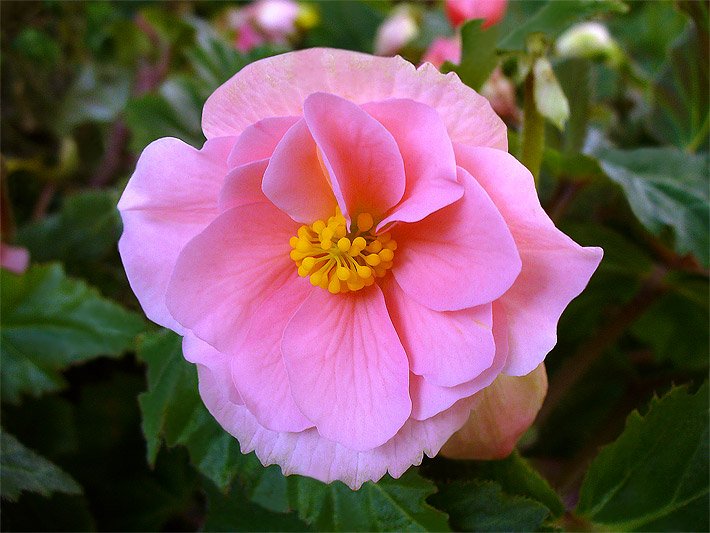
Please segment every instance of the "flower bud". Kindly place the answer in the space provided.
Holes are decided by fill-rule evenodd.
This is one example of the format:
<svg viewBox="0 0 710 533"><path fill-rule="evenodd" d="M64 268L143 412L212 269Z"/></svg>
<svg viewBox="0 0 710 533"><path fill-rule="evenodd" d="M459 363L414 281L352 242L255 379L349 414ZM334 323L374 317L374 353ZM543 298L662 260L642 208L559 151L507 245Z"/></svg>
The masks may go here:
<svg viewBox="0 0 710 533"><path fill-rule="evenodd" d="M461 60L461 41L459 35L451 38L438 38L433 41L425 53L422 58L422 62L428 62L438 68L448 61L457 65Z"/></svg>
<svg viewBox="0 0 710 533"><path fill-rule="evenodd" d="M504 17L507 6L507 0L446 0L445 5L446 14L454 27L458 27L468 20L475 19L484 19L483 29L497 23Z"/></svg>
<svg viewBox="0 0 710 533"><path fill-rule="evenodd" d="M608 59L614 63L618 63L621 58L621 51L605 26L597 22L585 22L573 26L560 36L556 44L556 50L559 55L563 57L576 57L593 59L598 58Z"/></svg>
<svg viewBox="0 0 710 533"><path fill-rule="evenodd" d="M394 9L392 13L383 23L378 29L374 46L375 54L387 56L396 54L418 35L419 30L416 18L410 6L406 5L401 5Z"/></svg>

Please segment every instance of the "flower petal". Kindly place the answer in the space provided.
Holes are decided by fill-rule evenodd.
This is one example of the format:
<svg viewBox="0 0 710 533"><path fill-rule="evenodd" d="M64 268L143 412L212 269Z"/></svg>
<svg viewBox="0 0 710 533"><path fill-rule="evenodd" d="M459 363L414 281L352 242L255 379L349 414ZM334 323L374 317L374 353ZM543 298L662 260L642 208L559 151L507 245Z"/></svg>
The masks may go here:
<svg viewBox="0 0 710 533"><path fill-rule="evenodd" d="M458 310L491 302L506 292L520 273L521 261L512 236L503 218L484 190L468 172L458 168L459 180L466 190L462 199L416 223L398 225L393 235L400 243L392 272L402 289L410 296L421 304L438 311Z"/></svg>
<svg viewBox="0 0 710 533"><path fill-rule="evenodd" d="M314 422L322 436L358 451L368 450L381 445L394 436L410 416L411 406L408 390L408 365L407 358L388 315L382 292L375 285L360 292L334 295L321 289L313 291L285 328L282 343L282 352L288 373L294 399L304 415Z"/></svg>
<svg viewBox="0 0 710 533"><path fill-rule="evenodd" d="M261 188L263 177L269 161L268 159L261 159L236 167L227 174L219 196L219 208L222 213L232 208L253 203L269 201L264 195Z"/></svg>
<svg viewBox="0 0 710 533"><path fill-rule="evenodd" d="M547 390L547 374L543 363L531 373L522 377L508 376L502 373L494 383L480 393L481 398L473 408L467 422L442 448L442 455L458 459L490 460L501 459L509 455L524 432L532 425L543 403Z"/></svg>
<svg viewBox="0 0 710 533"><path fill-rule="evenodd" d="M124 227L119 244L119 249L129 282L148 318L179 333L184 330L170 314L165 306L165 296L169 280L178 256L185 244L207 226L218 214L218 195L228 169L226 160L235 138L214 139L207 141L200 151L176 139L164 138L152 143L145 148L118 204Z"/></svg>
<svg viewBox="0 0 710 533"><path fill-rule="evenodd" d="M190 362L211 367L218 367L225 370L213 376L216 383L222 392L228 399L231 403L243 406L244 402L239 391L236 386L229 371L229 362L230 358L217 350L207 343L201 340L188 331L183 339L182 347L185 359Z"/></svg>
<svg viewBox="0 0 710 533"><path fill-rule="evenodd" d="M380 222L377 229L381 230L394 221L415 222L461 198L463 194L463 187L458 183L455 158L452 145L442 120L433 108L409 99L393 99L385 101L369 103L362 106L365 111L381 123L392 135L397 143L404 163L406 178L406 188L401 201L385 219Z"/></svg>
<svg viewBox="0 0 710 533"><path fill-rule="evenodd" d="M310 224L319 219L325 220L334 213L336 201L318 157L316 144L304 120L299 120L285 135L273 153L262 184L264 194L278 207L297 221L306 224Z"/></svg>
<svg viewBox="0 0 710 533"><path fill-rule="evenodd" d="M526 168L507 153L492 149L455 146L458 163L472 173L485 189L502 214L511 230L522 259L522 272L512 287L500 300L505 309L510 326L510 354L505 372L510 375L525 375L537 367L556 343L556 329L559 318L570 301L580 294L601 261L603 250L595 247L582 247L556 228L540 205L532 176Z"/></svg>
<svg viewBox="0 0 710 533"><path fill-rule="evenodd" d="M245 407L231 401L219 377L229 373L228 362L215 360L208 365L198 364L200 393L208 409L222 426L239 440L243 454L253 451L264 465L278 464L285 475L298 474L315 478L326 483L340 479L355 491L366 481L378 481L387 471L395 478L400 477L410 466L420 464L424 454L433 458L447 439L464 423L471 409L471 400L464 400L442 413L425 421L408 420L395 436L383 445L368 451L358 452L323 437L313 428L298 432L276 432L265 429Z"/></svg>
<svg viewBox="0 0 710 533"><path fill-rule="evenodd" d="M496 346L495 357L491 366L469 382L452 387L443 387L432 384L425 378L414 374L410 374L410 392L412 400L412 418L423 420L427 419L447 409L461 399L470 397L489 386L497 377L504 367L508 354L508 330L506 318L502 308L499 304L493 303L493 333Z"/></svg>
<svg viewBox="0 0 710 533"><path fill-rule="evenodd" d="M202 126L207 138L241 134L249 125L268 117L302 115L303 100L314 92L329 92L359 104L391 98L408 98L434 107L443 120L452 141L477 146L488 146L507 150L506 126L491 108L487 100L461 82L454 72L444 76L428 63L418 68L400 57L385 58L341 50L314 48L271 57L249 64L215 91L208 99L204 108Z"/></svg>
<svg viewBox="0 0 710 533"><path fill-rule="evenodd" d="M228 165L233 168L262 159L270 158L279 142L285 134L300 118L296 116L286 116L284 117L271 117L263 119L247 127L239 136L228 158Z"/></svg>
<svg viewBox="0 0 710 533"><path fill-rule="evenodd" d="M393 323L410 361L410 371L423 377L431 384L450 387L472 380L493 364L496 349L492 329L492 305L488 304L456 311L434 311L418 303L406 294L392 277L388 276L381 285L389 313Z"/></svg>
<svg viewBox="0 0 710 533"><path fill-rule="evenodd" d="M293 400L288 377L281 353L281 341L284 330L288 322L312 290L319 290L298 277L294 268L291 277L280 289L270 294L255 312L258 321L253 322L238 352L231 358L231 375L248 409L265 428L277 431L301 431L314 425L300 411Z"/></svg>
<svg viewBox="0 0 710 533"><path fill-rule="evenodd" d="M384 215L387 210L399 202L405 190L405 177L404 164L396 142L384 126L374 119L359 106L333 94L315 93L304 101L304 116L309 129L322 155L324 164L328 171L333 191L343 214L348 220L362 212L370 213L377 219Z"/></svg>
<svg viewBox="0 0 710 533"><path fill-rule="evenodd" d="M295 234L297 226L290 218L268 203L259 203L234 208L218 216L206 229L187 244L178 258L166 295L167 308L181 325L192 330L194 334L224 353L235 353L246 332L256 310L264 299L289 279L295 267L289 256L290 251L289 238Z"/></svg>

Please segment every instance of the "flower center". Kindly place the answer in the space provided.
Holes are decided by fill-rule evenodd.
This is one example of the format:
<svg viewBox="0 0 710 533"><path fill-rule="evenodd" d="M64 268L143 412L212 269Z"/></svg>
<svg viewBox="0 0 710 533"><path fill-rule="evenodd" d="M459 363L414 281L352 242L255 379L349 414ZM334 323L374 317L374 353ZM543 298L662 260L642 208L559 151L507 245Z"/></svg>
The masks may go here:
<svg viewBox="0 0 710 533"><path fill-rule="evenodd" d="M348 234L346 220L337 206L335 214L326 221L318 220L310 225L303 225L298 229L297 236L291 237L290 244L292 248L290 255L298 267L298 274L302 277L309 277L311 284L325 289L334 294L356 291L373 284L376 278L383 277L392 266L397 244L388 233L373 235L374 225L373 217L368 213L360 213L351 226L351 230Z"/></svg>

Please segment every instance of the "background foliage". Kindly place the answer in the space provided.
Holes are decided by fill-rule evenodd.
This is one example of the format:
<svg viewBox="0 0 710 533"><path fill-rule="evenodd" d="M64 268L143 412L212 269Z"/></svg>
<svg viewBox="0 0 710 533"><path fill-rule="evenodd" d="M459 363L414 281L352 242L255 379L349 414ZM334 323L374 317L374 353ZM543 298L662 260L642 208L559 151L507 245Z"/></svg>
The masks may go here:
<svg viewBox="0 0 710 533"><path fill-rule="evenodd" d="M553 70L551 92L568 102L568 114L539 107L548 120L539 186L542 203L558 225L582 244L603 246L606 256L586 292L573 302L561 320L558 345L547 359L551 390L537 421L510 458L492 462L428 460L396 480L387 477L354 493L338 482L329 485L262 467L253 455L242 456L236 441L220 429L199 400L194 367L182 360L179 338L146 322L128 286L115 247L121 230L115 204L142 148L157 137L172 136L201 145L200 117L203 101L220 84L249 62L293 47L330 46L371 52L377 28L396 4L387 1L312 2L319 21L286 47L264 47L240 55L222 21L228 5L220 2L2 2L2 239L29 249L33 263L24 275L1 272L2 426L1 435L2 517L4 530L322 530L541 531L564 530L708 530L708 252L708 14L706 2L634 2L571 0L556 2L511 2L504 22L487 32L474 22L464 27L462 64L444 66L478 89L498 63L517 85L520 104L531 33L543 44ZM552 42L576 22L596 19L607 25L620 50L621 57L560 57ZM401 53L416 63L435 36L452 33L438 3L416 4L420 32ZM511 124L511 151L517 153L519 123Z"/></svg>

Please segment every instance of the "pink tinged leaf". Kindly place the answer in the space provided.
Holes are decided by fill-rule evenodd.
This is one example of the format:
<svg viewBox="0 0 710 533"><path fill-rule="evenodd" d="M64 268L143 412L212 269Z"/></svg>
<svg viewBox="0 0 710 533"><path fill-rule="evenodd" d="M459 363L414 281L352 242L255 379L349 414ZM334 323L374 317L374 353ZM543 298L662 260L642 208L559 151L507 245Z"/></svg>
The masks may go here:
<svg viewBox="0 0 710 533"><path fill-rule="evenodd" d="M378 219L401 200L405 187L405 177L404 164L396 142L384 126L365 112L360 106L333 94L317 93L309 96L304 103L304 116L309 129L322 155L323 162L328 172L335 197L343 214L349 220L364 211Z"/></svg>
<svg viewBox="0 0 710 533"><path fill-rule="evenodd" d="M319 219L324 220L333 215L336 201L329 183L318 157L316 144L304 120L300 120L288 130L276 148L270 160L263 179L262 190L271 202L298 222L310 224Z"/></svg>
<svg viewBox="0 0 710 533"><path fill-rule="evenodd" d="M282 350L295 402L306 417L313 421L323 437L340 443L353 450L364 451L380 446L395 435L409 417L411 409L408 387L409 370L406 355L389 318L382 293L378 286L374 285L362 291L334 296L323 290L314 290L296 313L287 326L282 341Z"/></svg>
<svg viewBox="0 0 710 533"><path fill-rule="evenodd" d="M226 160L235 138L221 138L208 140L202 149L198 150L176 139L163 137L145 148L118 204L124 227L119 249L129 282L148 318L181 334L184 328L171 316L166 307L165 300L168 283L179 254L185 245L218 215L218 195L228 169Z"/></svg>
<svg viewBox="0 0 710 533"><path fill-rule="evenodd" d="M528 375L520 377L501 374L493 384L481 392L481 399L473 408L467 422L442 448L442 455L453 458L462 459L487 460L502 459L511 453L520 437L533 423L543 403L547 390L547 376L543 363Z"/></svg>
<svg viewBox="0 0 710 533"><path fill-rule="evenodd" d="M315 288L307 281L298 277L294 268L293 273L282 287L268 296L256 311L257 320L253 322L239 350L231 356L231 375L244 400L245 405L263 427L276 431L301 431L314 425L300 411L292 398L291 389L281 353L281 340L286 325L302 303Z"/></svg>
<svg viewBox="0 0 710 533"><path fill-rule="evenodd" d="M453 311L489 303L503 295L511 286L520 272L521 261L512 236L501 214L483 189L467 171L459 167L458 176L465 189L464 198L430 215L422 221L411 224L400 224L393 231L393 236L400 245L397 251L396 263L392 271L400 287L411 297L423 305L437 311Z"/></svg>
<svg viewBox="0 0 710 533"><path fill-rule="evenodd" d="M289 256L290 251L289 238L295 234L297 226L289 217L268 203L258 203L234 208L220 215L201 233L187 244L178 258L167 292L167 306L174 318L184 327L192 330L194 334L224 353L234 353L247 332L251 321L263 300L289 280L295 266Z"/></svg>
<svg viewBox="0 0 710 533"><path fill-rule="evenodd" d="M388 276L384 281L382 288L392 321L409 358L411 371L423 377L431 384L446 387L450 387L473 380L493 364L496 348L492 331L493 321L491 303L456 311L434 311L420 304L405 293L393 278Z"/></svg>
<svg viewBox="0 0 710 533"><path fill-rule="evenodd" d="M376 119L391 133L398 145L405 166L406 185L404 194L400 202L378 226L378 232L395 221L415 222L461 198L463 194L463 186L458 183L455 158L452 145L442 120L434 109L426 105L407 99L391 99L362 105L363 109Z"/></svg>
<svg viewBox="0 0 710 533"><path fill-rule="evenodd" d="M485 189L502 214L511 230L522 260L522 272L512 287L499 299L505 310L510 326L510 355L504 372L510 375L526 375L539 365L556 343L556 329L560 316L571 300L581 293L601 261L603 251L596 247L582 247L556 228L540 205L532 176L526 168L506 152L484 148L473 148L456 145L455 149L458 163L469 171Z"/></svg>

